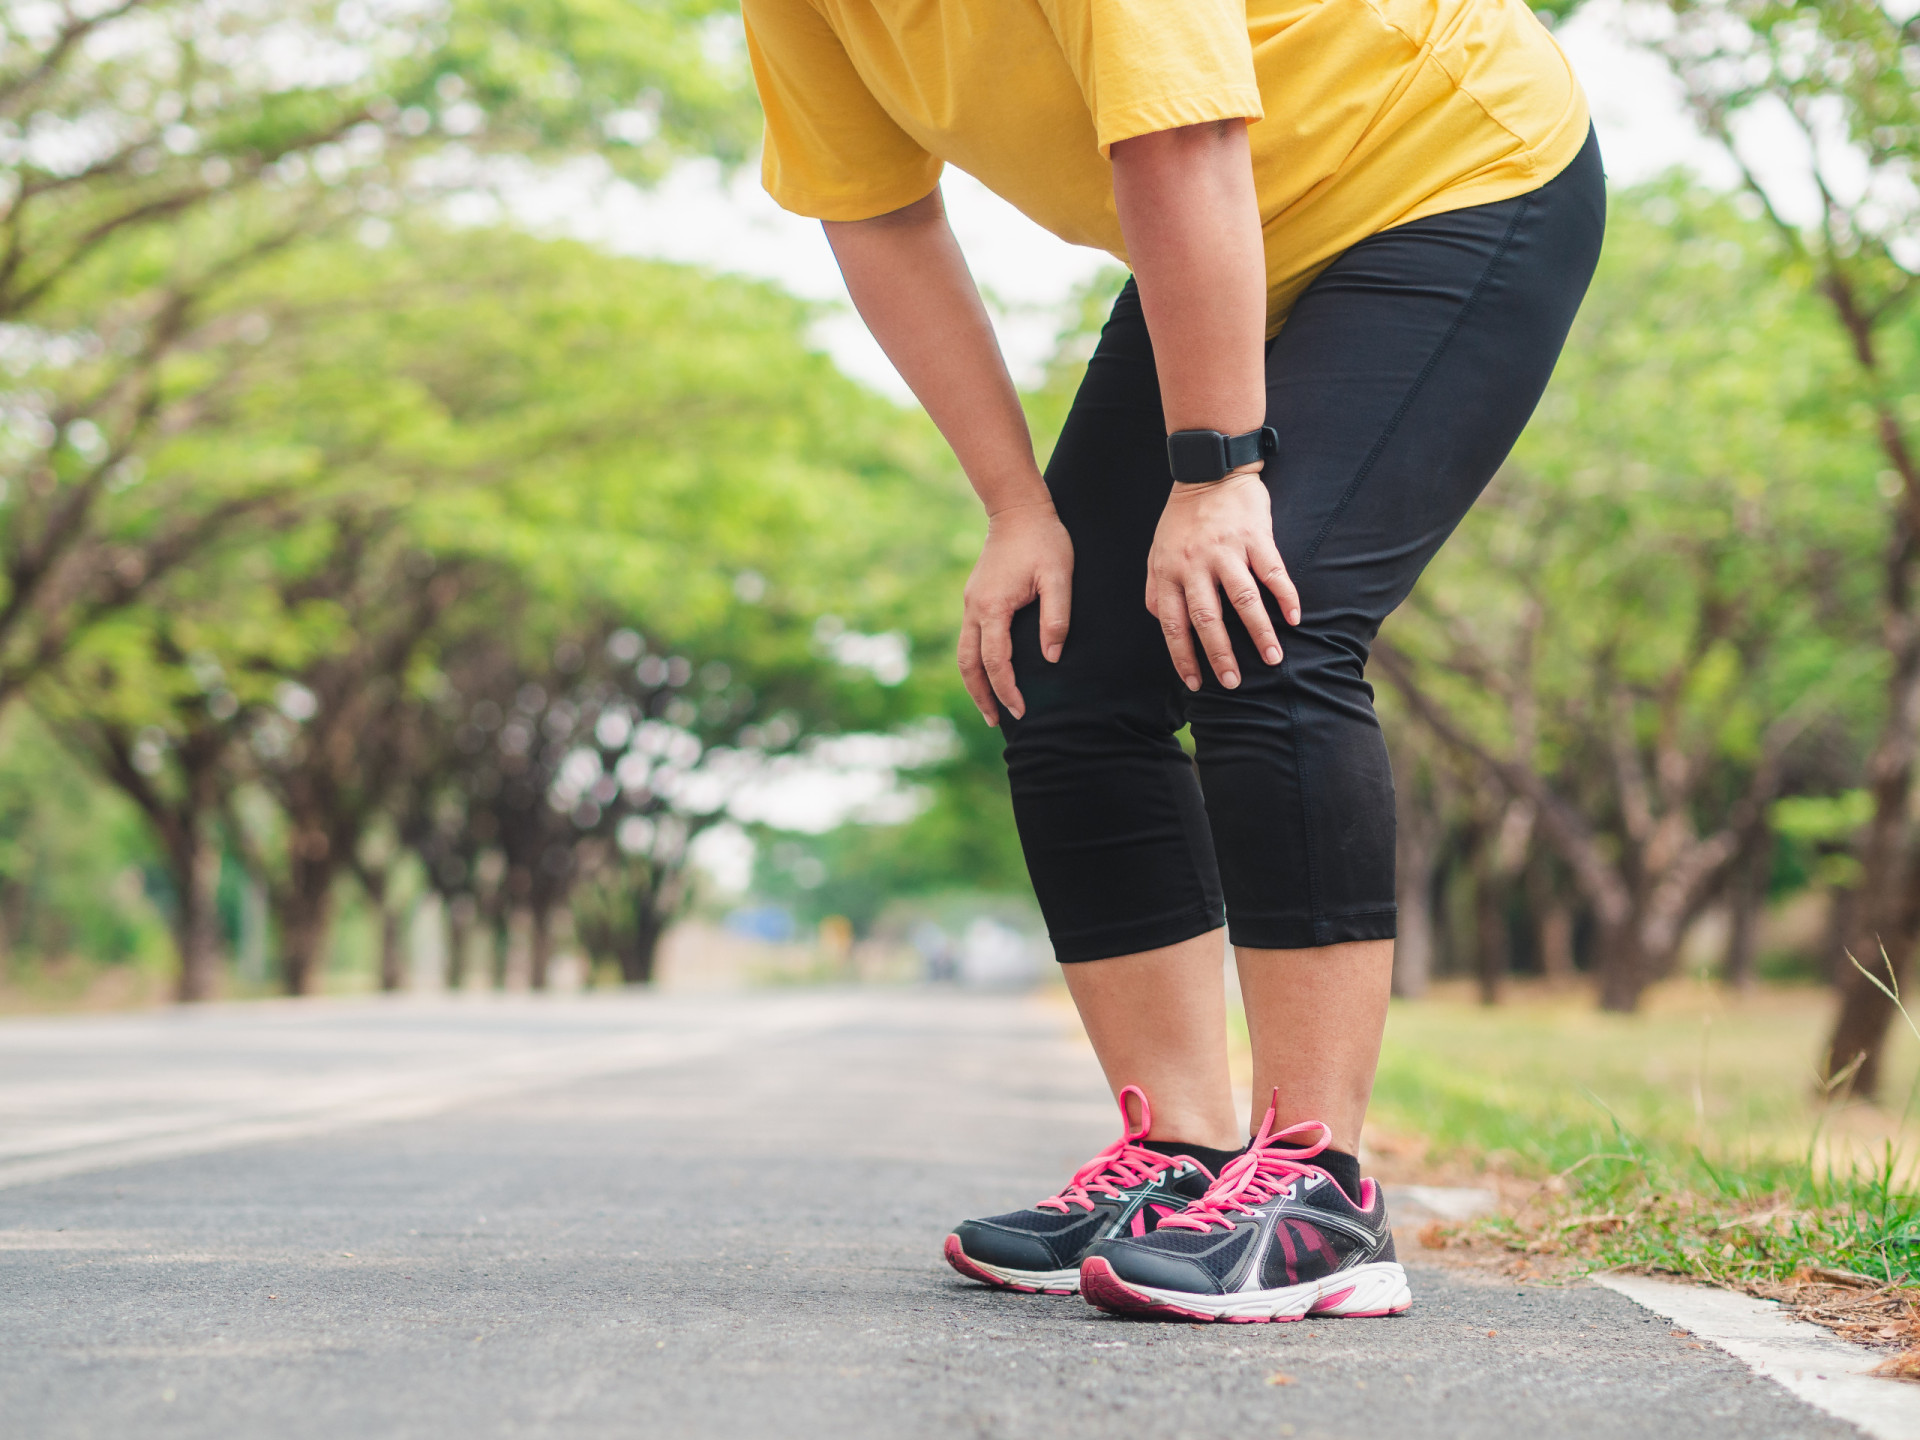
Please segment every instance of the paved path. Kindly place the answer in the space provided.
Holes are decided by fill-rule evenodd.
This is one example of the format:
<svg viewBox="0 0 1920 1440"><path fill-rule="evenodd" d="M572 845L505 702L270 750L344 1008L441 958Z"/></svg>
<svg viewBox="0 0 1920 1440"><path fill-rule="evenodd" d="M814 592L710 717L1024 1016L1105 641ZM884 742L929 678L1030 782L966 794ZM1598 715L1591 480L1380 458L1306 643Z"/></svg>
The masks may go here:
<svg viewBox="0 0 1920 1440"><path fill-rule="evenodd" d="M1060 1012L1038 1001L924 992L805 993L697 1000L666 997L229 1006L186 1015L0 1023L0 1431L11 1440L75 1437L646 1437L1272 1437L1841 1437L1855 1433L1608 1290L1525 1288L1413 1263L1415 1310L1400 1319L1234 1327L1126 1322L1067 1299L998 1295L967 1284L939 1262L939 1240L954 1220L1027 1202L1052 1188L1114 1128L1094 1064Z"/></svg>

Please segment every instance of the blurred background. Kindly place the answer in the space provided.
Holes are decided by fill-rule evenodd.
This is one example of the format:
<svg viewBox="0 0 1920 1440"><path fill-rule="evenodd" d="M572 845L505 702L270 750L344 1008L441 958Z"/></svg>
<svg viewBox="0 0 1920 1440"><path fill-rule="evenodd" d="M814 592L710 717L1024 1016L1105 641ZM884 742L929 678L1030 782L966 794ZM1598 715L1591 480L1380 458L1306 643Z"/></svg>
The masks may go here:
<svg viewBox="0 0 1920 1440"><path fill-rule="evenodd" d="M863 984L1043 985L1051 961L1018 855L996 733L978 722L950 663L959 594L983 525L954 463L851 316L817 227L778 212L756 187L757 117L735 8L712 0L7 0L0 77L0 1009L17 1012L316 993ZM1898 1130L1919 1049L1895 1002L1920 932L1920 309L1920 26L1911 3L1575 2L1542 7L1591 91L1614 187L1606 258L1552 388L1508 466L1381 639L1373 670L1401 791L1399 995L1382 1112L1434 1135L1475 1110L1522 1113L1553 1067L1674 1133L1797 1134L1813 1101L1882 1100L1876 1137ZM1102 256L1069 250L951 171L947 192L1047 453L1119 274Z"/></svg>

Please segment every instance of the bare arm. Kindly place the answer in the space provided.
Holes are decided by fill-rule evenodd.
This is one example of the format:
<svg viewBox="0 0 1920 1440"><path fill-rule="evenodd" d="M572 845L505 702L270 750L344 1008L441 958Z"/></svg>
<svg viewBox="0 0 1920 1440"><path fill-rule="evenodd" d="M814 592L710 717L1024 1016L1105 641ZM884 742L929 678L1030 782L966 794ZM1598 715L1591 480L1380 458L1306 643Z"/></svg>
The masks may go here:
<svg viewBox="0 0 1920 1440"><path fill-rule="evenodd" d="M1111 149L1116 203L1154 348L1168 430L1203 428L1238 434L1264 424L1266 283L1264 251L1245 122L1225 121L1148 134L1116 143ZM1222 590L1242 619L1265 663L1277 664L1282 653L1259 593L1263 584L1274 593L1289 623L1298 623L1299 599L1273 541L1270 502L1256 462L1215 485L1173 487L1150 554L1145 602L1159 620L1176 666L1190 690L1201 684L1191 636L1196 630L1213 669L1229 689L1240 680L1220 602Z"/></svg>
<svg viewBox="0 0 1920 1440"><path fill-rule="evenodd" d="M1025 712L1011 664L1010 620L1015 610L1039 599L1041 646L1048 660L1057 660L1068 630L1072 547L1036 465L1026 421L978 292L955 240L937 190L913 205L870 220L824 224L857 310L881 346L950 444L989 515L989 537L967 587L958 661L969 692L989 724L998 723L997 699L1017 718Z"/></svg>
<svg viewBox="0 0 1920 1440"><path fill-rule="evenodd" d="M954 450L989 515L989 535L966 591L958 661L969 692L990 725L1002 704L1018 719L1025 711L1010 662L1012 613L1038 599L1042 653L1057 661L1068 632L1073 549L1034 462L1029 432L981 300L949 227L937 190L914 204L875 219L824 224L857 310ZM1169 429L1212 428L1235 434L1261 425L1264 414L1265 262L1245 124L1233 121L1158 132L1112 146L1115 198L1154 344ZM1282 654L1260 597L1262 583L1275 594L1289 622L1298 623L1298 598L1272 540L1270 504L1255 463L1214 486L1174 487L1149 558L1146 596L1185 684L1200 687L1194 631L1223 685L1240 683L1219 597L1224 590L1268 665Z"/></svg>

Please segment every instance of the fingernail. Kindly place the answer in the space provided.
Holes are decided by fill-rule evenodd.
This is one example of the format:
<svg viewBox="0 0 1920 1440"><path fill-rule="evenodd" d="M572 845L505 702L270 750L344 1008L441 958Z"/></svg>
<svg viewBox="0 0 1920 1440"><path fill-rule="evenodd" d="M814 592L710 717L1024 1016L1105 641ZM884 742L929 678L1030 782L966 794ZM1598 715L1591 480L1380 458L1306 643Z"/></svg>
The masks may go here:
<svg viewBox="0 0 1920 1440"><path fill-rule="evenodd" d="M1267 648L1264 653L1264 657L1267 663L1271 665L1279 663L1282 653L1277 646L1272 646Z"/></svg>
<svg viewBox="0 0 1920 1440"><path fill-rule="evenodd" d="M1188 675L1182 677L1185 684L1190 691L1197 691L1200 687L1200 681L1196 676Z"/></svg>
<svg viewBox="0 0 1920 1440"><path fill-rule="evenodd" d="M1301 617L1300 609L1296 608L1289 612L1288 617L1290 624L1298 625Z"/></svg>
<svg viewBox="0 0 1920 1440"><path fill-rule="evenodd" d="M1236 688L1239 682L1239 678L1236 672L1229 671L1222 674L1222 684L1227 688Z"/></svg>
<svg viewBox="0 0 1920 1440"><path fill-rule="evenodd" d="M1062 648L1060 645L1054 645L1047 650L1046 657L1049 662L1057 662L1060 656Z"/></svg>

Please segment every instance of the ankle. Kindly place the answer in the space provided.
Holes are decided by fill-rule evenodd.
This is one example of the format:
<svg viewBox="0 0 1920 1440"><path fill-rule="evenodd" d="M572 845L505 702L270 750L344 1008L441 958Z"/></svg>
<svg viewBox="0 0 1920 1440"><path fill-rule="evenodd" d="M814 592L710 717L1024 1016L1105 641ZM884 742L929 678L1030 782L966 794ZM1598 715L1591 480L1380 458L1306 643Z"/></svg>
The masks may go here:
<svg viewBox="0 0 1920 1440"><path fill-rule="evenodd" d="M1146 1148L1164 1156L1189 1158L1202 1164L1210 1175L1217 1177L1226 1164L1245 1151L1245 1144L1227 1147L1213 1147L1186 1141L1149 1139L1141 1142Z"/></svg>
<svg viewBox="0 0 1920 1440"><path fill-rule="evenodd" d="M1191 1145L1211 1149L1237 1152L1246 1148L1249 1138L1232 1126L1211 1126L1199 1124L1164 1124L1156 1123L1143 1141L1155 1149Z"/></svg>

